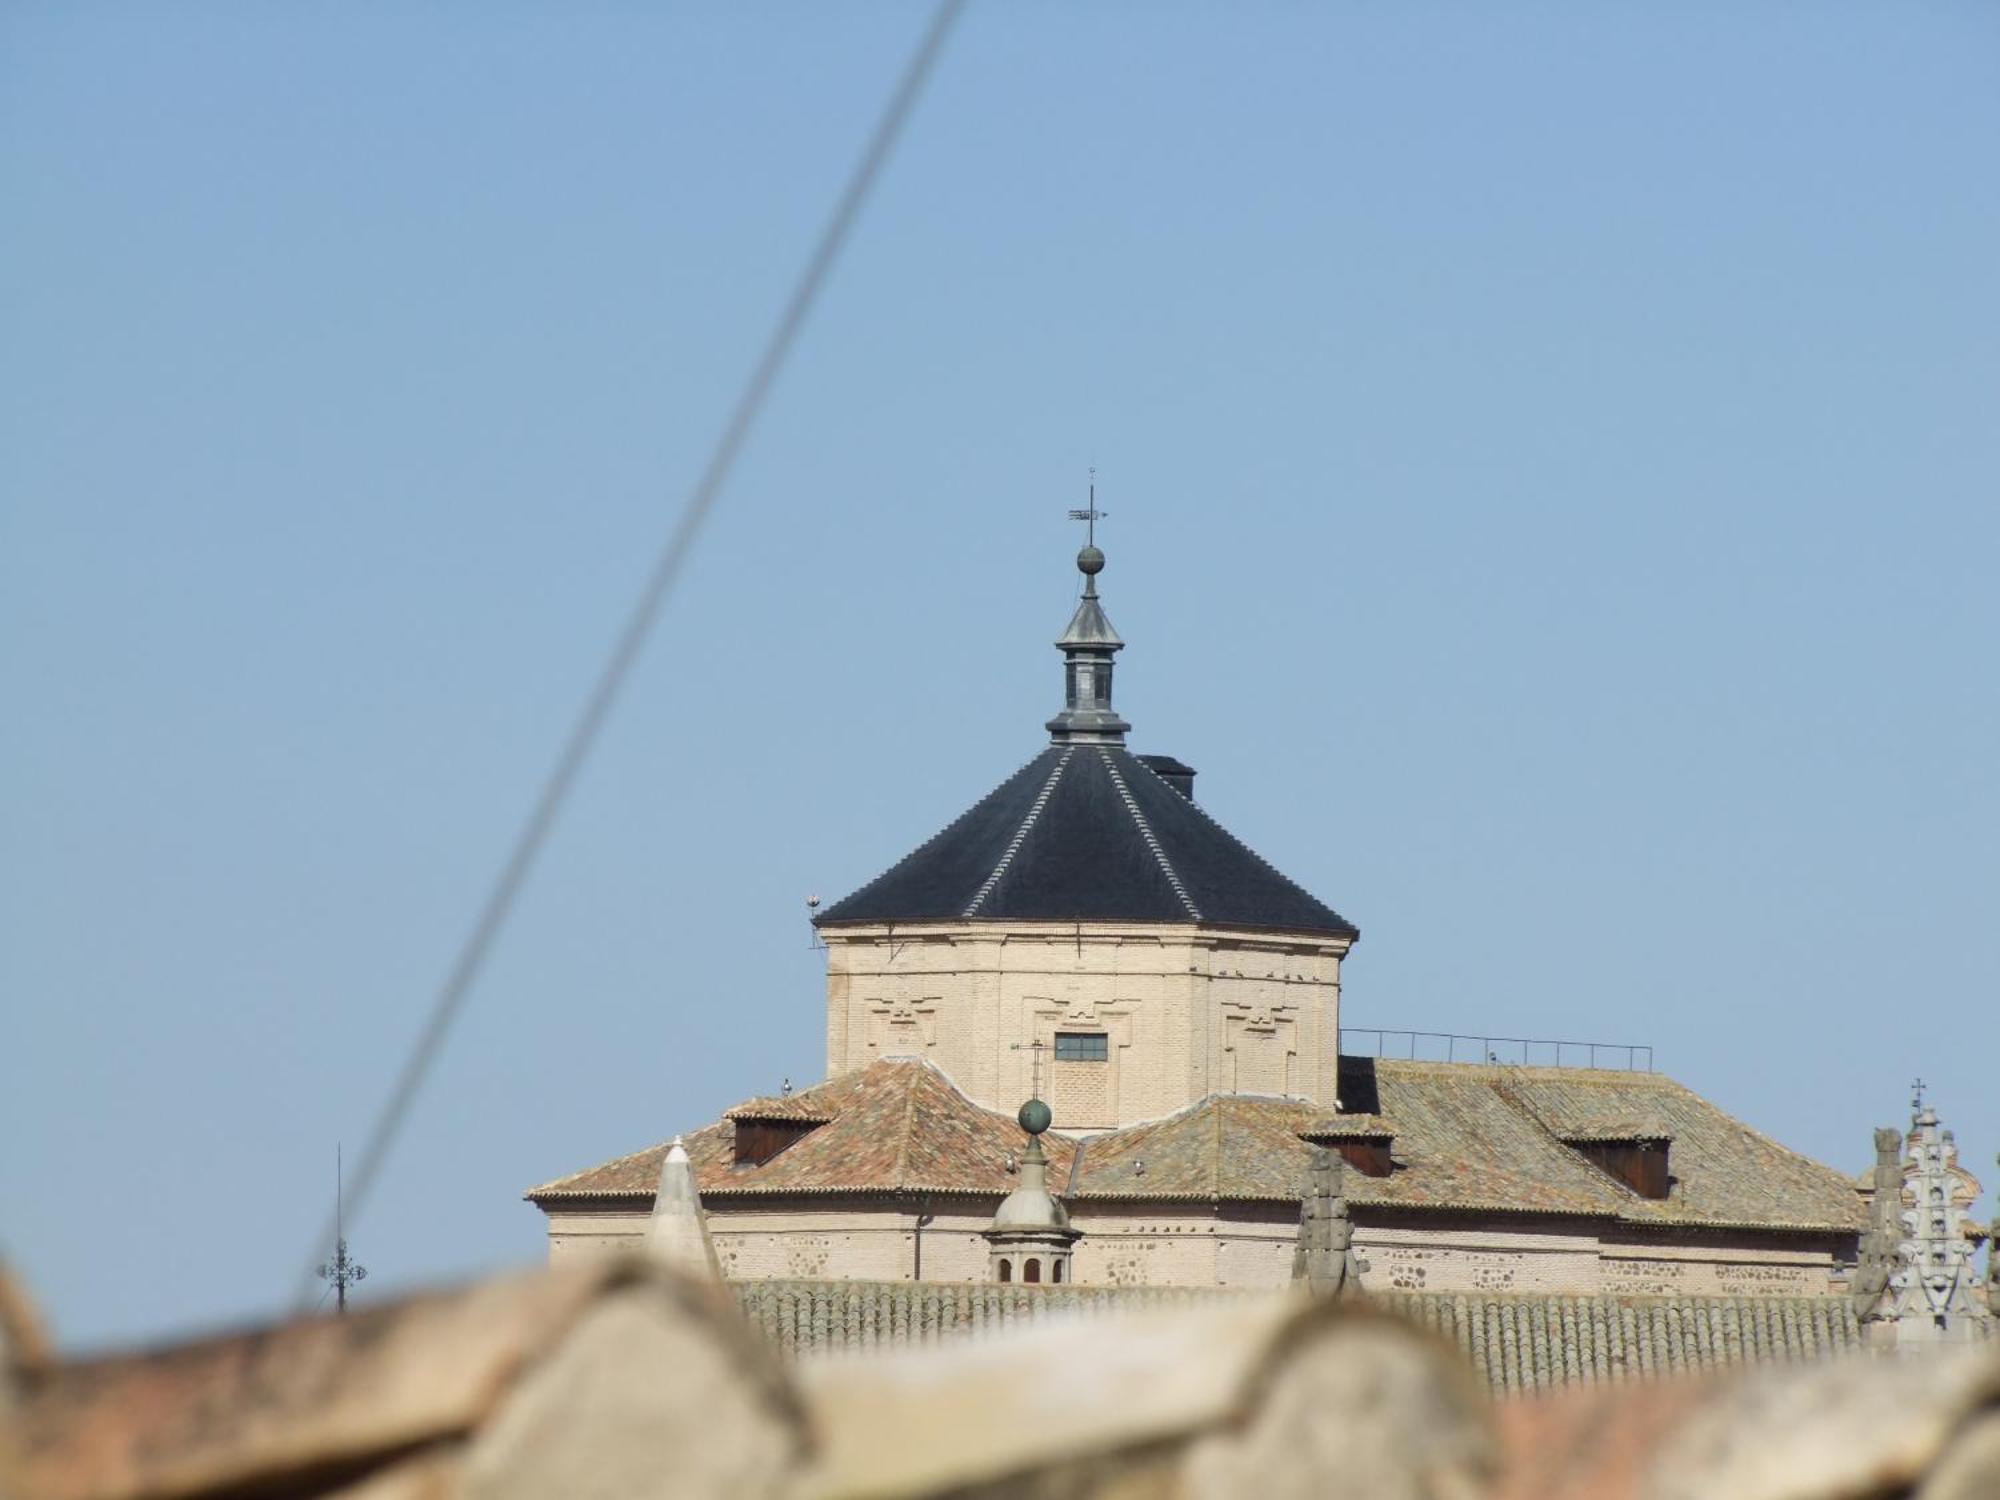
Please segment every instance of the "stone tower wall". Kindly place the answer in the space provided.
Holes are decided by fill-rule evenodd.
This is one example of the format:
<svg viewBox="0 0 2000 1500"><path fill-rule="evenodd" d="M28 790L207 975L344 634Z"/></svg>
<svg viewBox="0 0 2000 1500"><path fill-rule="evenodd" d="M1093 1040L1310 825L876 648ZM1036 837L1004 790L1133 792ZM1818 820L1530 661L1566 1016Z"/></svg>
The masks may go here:
<svg viewBox="0 0 2000 1500"><path fill-rule="evenodd" d="M1043 1042L1043 1087L1061 1131L1097 1130L1159 1117L1218 1091L1293 1095L1333 1108L1337 1076L1339 971L1346 941L1177 925L1067 924L993 926L967 923L845 928L821 933L827 944L827 1062L829 1078L889 1055L921 1056L938 1065L977 1104L1010 1112L1033 1093L1031 1043ZM1109 1056L1102 1062L1057 1062L1053 1045L1058 1032L1104 1033Z"/></svg>

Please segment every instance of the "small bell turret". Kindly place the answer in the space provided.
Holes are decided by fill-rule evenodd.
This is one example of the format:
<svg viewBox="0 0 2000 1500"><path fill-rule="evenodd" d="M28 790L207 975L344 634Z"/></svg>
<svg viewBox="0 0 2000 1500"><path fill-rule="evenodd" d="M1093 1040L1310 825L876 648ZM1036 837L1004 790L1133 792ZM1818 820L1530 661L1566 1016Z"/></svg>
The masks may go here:
<svg viewBox="0 0 2000 1500"><path fill-rule="evenodd" d="M1048 1104L1033 1098L1023 1105L1016 1117L1029 1139L1020 1164L1020 1184L1000 1205L984 1236L991 1247L990 1264L994 1282L1065 1284L1071 1281L1071 1249L1082 1233L1071 1226L1066 1209L1047 1187L1047 1161L1040 1138L1053 1121Z"/></svg>

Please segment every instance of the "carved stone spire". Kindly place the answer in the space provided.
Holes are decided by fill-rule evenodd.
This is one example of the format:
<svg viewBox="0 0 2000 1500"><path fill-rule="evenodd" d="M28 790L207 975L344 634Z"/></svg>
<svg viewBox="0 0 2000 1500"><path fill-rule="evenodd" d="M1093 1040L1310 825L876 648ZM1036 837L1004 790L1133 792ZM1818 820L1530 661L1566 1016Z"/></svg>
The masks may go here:
<svg viewBox="0 0 2000 1500"><path fill-rule="evenodd" d="M1896 1345L1955 1343L1978 1337L1989 1314L1976 1297L1972 1238L1967 1232L1967 1206L1978 1194L1978 1184L1957 1163L1957 1149L1951 1132L1941 1129L1937 1112L1919 1097L1913 1102L1913 1120L1895 1201L1900 1221L1899 1261L1890 1276L1879 1321L1891 1326L1884 1331Z"/></svg>
<svg viewBox="0 0 2000 1500"><path fill-rule="evenodd" d="M1065 631L1055 644L1065 655L1065 707L1047 725L1054 743L1122 744L1131 726L1113 710L1112 685L1115 655L1124 645L1104 613L1096 591L1096 577L1105 566L1105 553L1094 544L1094 521L1101 513L1095 509L1094 488L1090 510L1072 512L1073 518L1090 520L1091 537L1077 555L1076 566L1085 579L1083 593Z"/></svg>
<svg viewBox="0 0 2000 1500"><path fill-rule="evenodd" d="M676 1137L662 1164L661 1177L645 1238L645 1254L691 1275L721 1280L721 1271L707 1228L689 1157L680 1138Z"/></svg>
<svg viewBox="0 0 2000 1500"><path fill-rule="evenodd" d="M1989 1232L1988 1247L1988 1262L1986 1296L1989 1313L2000 1319L2000 1197L1997 1197L1993 1222ZM2000 1165L2000 1156L1996 1156L1996 1165Z"/></svg>
<svg viewBox="0 0 2000 1500"><path fill-rule="evenodd" d="M1872 1180L1869 1227L1861 1237L1858 1262L1848 1290L1858 1319L1867 1323L1887 1316L1883 1298L1898 1261L1898 1247L1902 1236L1901 1213L1902 1169L1900 1162L1901 1134L1892 1128L1879 1128L1874 1134L1876 1157Z"/></svg>
<svg viewBox="0 0 2000 1500"><path fill-rule="evenodd" d="M1313 1148L1306 1192L1302 1195L1300 1225L1291 1278L1315 1295L1340 1295L1360 1291L1360 1273L1365 1267L1352 1250L1352 1225L1343 1190L1343 1161L1335 1152L1324 1147Z"/></svg>

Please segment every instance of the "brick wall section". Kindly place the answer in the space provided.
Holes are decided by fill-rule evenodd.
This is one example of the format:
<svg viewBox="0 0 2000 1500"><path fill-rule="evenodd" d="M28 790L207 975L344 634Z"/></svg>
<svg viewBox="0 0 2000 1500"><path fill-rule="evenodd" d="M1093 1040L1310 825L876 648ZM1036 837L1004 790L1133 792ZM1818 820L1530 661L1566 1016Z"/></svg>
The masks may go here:
<svg viewBox="0 0 2000 1500"><path fill-rule="evenodd" d="M972 1101L1009 1114L1033 1092L1030 1043L1045 1045L1043 1082L1061 1131L1090 1131L1166 1115L1215 1091L1290 1094L1331 1109L1336 1095L1339 971L1347 940L1163 925L1113 924L986 925L969 923L827 930L827 1066L830 1079L886 1056L922 1055L943 1068ZM1109 1037L1109 1061L1051 1072L1056 1031L1102 1031Z"/></svg>

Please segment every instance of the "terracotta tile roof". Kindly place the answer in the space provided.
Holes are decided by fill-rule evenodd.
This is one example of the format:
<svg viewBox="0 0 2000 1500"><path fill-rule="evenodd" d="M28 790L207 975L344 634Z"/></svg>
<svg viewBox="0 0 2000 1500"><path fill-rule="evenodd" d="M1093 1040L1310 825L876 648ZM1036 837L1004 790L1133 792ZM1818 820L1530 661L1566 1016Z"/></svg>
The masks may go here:
<svg viewBox="0 0 2000 1500"><path fill-rule="evenodd" d="M1663 1075L1546 1068L1480 1070L1510 1076L1491 1085L1536 1118L1588 1127L1592 1121L1636 1121L1648 1132L1672 1139L1670 1197L1656 1202L1622 1193L1623 1217L1629 1220L1702 1222L1750 1225L1863 1228L1866 1216L1845 1175L1781 1145L1725 1113L1709 1101Z"/></svg>
<svg viewBox="0 0 2000 1500"><path fill-rule="evenodd" d="M835 1118L834 1114L822 1106L807 1102L803 1095L763 1096L745 1101L724 1111L722 1118L726 1120L785 1121L818 1124L828 1123Z"/></svg>
<svg viewBox="0 0 2000 1500"><path fill-rule="evenodd" d="M1798 1363L1863 1346L1861 1330L1847 1298L1826 1296L1672 1296L1370 1292L1365 1301L1429 1327L1459 1348L1495 1392L1516 1393L1735 1366ZM1017 1285L779 1280L738 1283L730 1288L749 1320L788 1358L983 1337L1080 1312L1099 1314L1145 1307L1192 1306L1251 1299L1260 1295L1235 1289L1095 1286L1025 1287Z"/></svg>
<svg viewBox="0 0 2000 1500"><path fill-rule="evenodd" d="M1355 1114L1318 1117L1298 1133L1309 1141L1345 1140L1373 1140L1392 1139L1395 1134L1394 1123L1380 1116Z"/></svg>
<svg viewBox="0 0 2000 1500"><path fill-rule="evenodd" d="M359 1494L447 1496L465 1493L449 1466L498 1418L525 1377L557 1363L549 1356L608 1298L643 1287L705 1334L756 1382L762 1400L791 1404L768 1352L743 1336L726 1300L707 1284L667 1274L641 1260L606 1258L593 1264L516 1275L364 1306L345 1316L306 1317L155 1349L49 1364L24 1380L14 1423L0 1422L6 1492L46 1500L161 1500L165 1497ZM444 1465L413 1478L396 1464L429 1451Z"/></svg>
<svg viewBox="0 0 2000 1500"><path fill-rule="evenodd" d="M1666 1296L1420 1293L1379 1297L1377 1302L1430 1327L1459 1346L1495 1391L1520 1392L1659 1376L1745 1364L1798 1364L1863 1347L1864 1338L1851 1302L1839 1296Z"/></svg>
<svg viewBox="0 0 2000 1500"><path fill-rule="evenodd" d="M1672 1140L1671 1131L1663 1127L1635 1122L1606 1122L1601 1124L1553 1128L1552 1133L1565 1142L1607 1143Z"/></svg>
<svg viewBox="0 0 2000 1500"><path fill-rule="evenodd" d="M827 1122L761 1165L736 1164L733 1119L745 1106L728 1111L722 1120L684 1138L702 1196L917 1191L1005 1195L1019 1183L1007 1164L1024 1148L1025 1137L1014 1118L973 1105L935 1066L912 1059L887 1059L797 1093L784 1102L795 1110L784 1118L824 1117ZM668 1142L534 1188L525 1196L537 1202L583 1197L652 1197ZM1075 1148L1070 1140L1052 1135L1045 1139L1052 1178L1062 1182Z"/></svg>
<svg viewBox="0 0 2000 1500"><path fill-rule="evenodd" d="M1378 1132L1393 1120L1395 1170L1385 1179L1348 1174L1345 1191L1356 1206L1611 1217L1629 1222L1743 1228L1859 1230L1866 1211L1847 1176L1779 1146L1670 1079L1657 1074L1344 1058L1342 1098L1364 1106L1363 1115L1331 1118L1302 1100L1248 1095L1214 1095L1165 1118L1090 1137L1079 1164L1073 1140L1052 1132L1046 1139L1052 1177L1074 1199L1288 1200L1297 1198L1311 1148L1302 1133L1352 1117ZM886 1060L794 1095L787 1104L830 1116L829 1122L760 1166L735 1165L730 1119L696 1132L686 1142L704 1196L904 1191L1002 1195L1016 1184L1007 1164L1024 1142L1013 1118L972 1104L933 1065L910 1059ZM1672 1189L1665 1200L1644 1199L1565 1144L1561 1132L1614 1121L1672 1141ZM665 1144L538 1187L526 1196L542 1204L574 1197L651 1198Z"/></svg>
<svg viewBox="0 0 2000 1500"><path fill-rule="evenodd" d="M1377 1179L1350 1174L1345 1185L1350 1202L1605 1216L1617 1213L1624 1189L1504 1104L1491 1090L1450 1078L1391 1081L1384 1063L1385 1108L1397 1119L1392 1176ZM1296 1199L1310 1148L1299 1134L1320 1121L1319 1110L1301 1101L1261 1096L1216 1095L1160 1121L1091 1139L1077 1197Z"/></svg>

